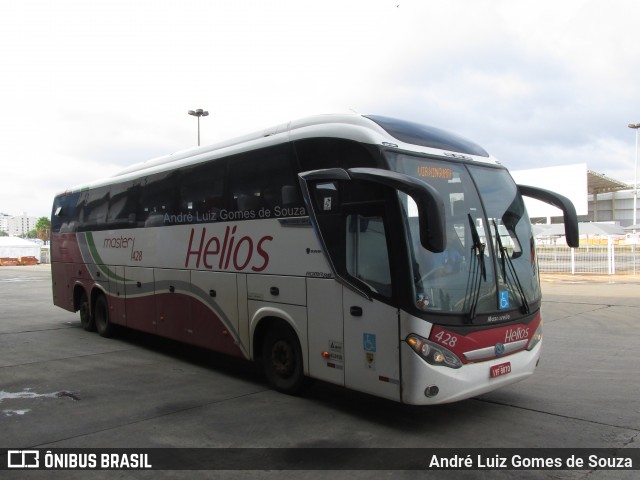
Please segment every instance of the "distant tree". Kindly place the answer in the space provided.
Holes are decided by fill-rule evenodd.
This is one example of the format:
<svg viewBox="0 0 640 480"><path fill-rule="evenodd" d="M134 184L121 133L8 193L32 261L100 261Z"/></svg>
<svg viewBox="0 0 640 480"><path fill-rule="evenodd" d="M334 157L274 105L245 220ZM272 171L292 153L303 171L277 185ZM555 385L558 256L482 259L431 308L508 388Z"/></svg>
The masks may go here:
<svg viewBox="0 0 640 480"><path fill-rule="evenodd" d="M2 230L0 230L0 237L4 236L8 236L8 233Z"/></svg>
<svg viewBox="0 0 640 480"><path fill-rule="evenodd" d="M36 237L42 240L48 240L50 235L51 225L51 221L46 217L41 217L37 220L35 229L36 233Z"/></svg>

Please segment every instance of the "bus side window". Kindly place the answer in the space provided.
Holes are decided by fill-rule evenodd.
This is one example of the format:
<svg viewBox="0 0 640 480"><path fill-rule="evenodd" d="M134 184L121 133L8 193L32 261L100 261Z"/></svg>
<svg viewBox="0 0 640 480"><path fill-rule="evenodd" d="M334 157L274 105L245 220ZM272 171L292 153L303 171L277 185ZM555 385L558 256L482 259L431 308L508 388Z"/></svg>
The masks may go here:
<svg viewBox="0 0 640 480"><path fill-rule="evenodd" d="M392 293L391 282L391 276L385 228L383 218L378 216L365 216L358 214L351 214L346 217L346 269L347 273L365 284L374 292L390 298Z"/></svg>
<svg viewBox="0 0 640 480"><path fill-rule="evenodd" d="M64 194L56 198L54 204L53 214L51 218L52 224L52 232L57 233L71 233L76 231L78 227L76 207L78 202L79 194L77 193L73 193L69 194Z"/></svg>
<svg viewBox="0 0 640 480"><path fill-rule="evenodd" d="M191 222L195 223L207 221L215 221L219 220L219 214L224 205L224 189L225 161L218 160L187 168L180 172L178 180L179 196L179 204L178 213L185 215L191 214Z"/></svg>
<svg viewBox="0 0 640 480"><path fill-rule="evenodd" d="M229 169L230 209L244 213L240 218L246 219L271 218L290 216L295 216L299 210L291 207L302 207L302 200L296 175L294 170L293 153L289 143L254 152L248 152L229 159Z"/></svg>
<svg viewBox="0 0 640 480"><path fill-rule="evenodd" d="M140 202L137 217L138 226L151 227L160 226L171 223L171 215L175 214L178 195L175 183L175 172L164 172L151 175L142 180L142 184L140 198Z"/></svg>
<svg viewBox="0 0 640 480"><path fill-rule="evenodd" d="M136 182L127 182L111 186L111 195L109 209L107 217L107 221L108 227L116 229L121 228L135 228L137 225L136 219L140 194L140 185Z"/></svg>
<svg viewBox="0 0 640 480"><path fill-rule="evenodd" d="M80 201L78 205L79 211L78 219L79 223L77 229L78 231L99 230L104 229L105 227L109 205L110 187L98 187L82 193L80 197Z"/></svg>

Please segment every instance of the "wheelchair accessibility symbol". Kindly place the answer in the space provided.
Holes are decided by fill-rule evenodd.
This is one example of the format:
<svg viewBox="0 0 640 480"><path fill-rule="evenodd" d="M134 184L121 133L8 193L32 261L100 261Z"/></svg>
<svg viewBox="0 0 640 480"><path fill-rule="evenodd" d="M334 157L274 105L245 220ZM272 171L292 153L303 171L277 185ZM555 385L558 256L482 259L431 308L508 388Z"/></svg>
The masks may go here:
<svg viewBox="0 0 640 480"><path fill-rule="evenodd" d="M509 293L508 291L500 291L499 294L499 309L502 310L510 308Z"/></svg>
<svg viewBox="0 0 640 480"><path fill-rule="evenodd" d="M363 347L366 352L376 352L376 334L364 333L363 336Z"/></svg>

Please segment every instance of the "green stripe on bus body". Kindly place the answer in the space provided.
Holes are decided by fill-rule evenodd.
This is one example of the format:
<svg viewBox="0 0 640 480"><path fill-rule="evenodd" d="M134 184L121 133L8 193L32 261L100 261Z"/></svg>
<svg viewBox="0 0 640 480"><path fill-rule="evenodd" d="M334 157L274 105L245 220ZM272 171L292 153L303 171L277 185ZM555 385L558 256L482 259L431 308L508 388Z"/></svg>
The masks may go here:
<svg viewBox="0 0 640 480"><path fill-rule="evenodd" d="M87 240L91 256L98 268L105 273L109 279L121 281L125 282L130 281L124 277L119 276L108 267L101 258L98 252L94 241L92 232L86 232L85 237Z"/></svg>

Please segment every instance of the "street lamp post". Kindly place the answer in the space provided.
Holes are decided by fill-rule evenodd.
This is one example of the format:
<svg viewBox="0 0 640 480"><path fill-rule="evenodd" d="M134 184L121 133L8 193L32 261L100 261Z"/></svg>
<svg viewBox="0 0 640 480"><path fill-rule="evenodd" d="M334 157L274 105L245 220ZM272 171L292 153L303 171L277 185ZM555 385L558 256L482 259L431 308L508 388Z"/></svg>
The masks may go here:
<svg viewBox="0 0 640 480"><path fill-rule="evenodd" d="M189 115L196 116L198 120L198 146L200 146L200 117L203 116L208 116L209 112L202 109L196 109L195 111L193 110L189 110L188 113Z"/></svg>
<svg viewBox="0 0 640 480"><path fill-rule="evenodd" d="M637 225L637 203L638 181L637 175L638 161L638 139L640 126L640 122L635 124L629 124L628 127L635 130L636 136L635 154L634 175L634 186L633 209L633 225Z"/></svg>

